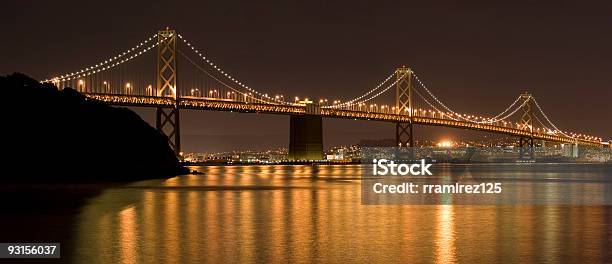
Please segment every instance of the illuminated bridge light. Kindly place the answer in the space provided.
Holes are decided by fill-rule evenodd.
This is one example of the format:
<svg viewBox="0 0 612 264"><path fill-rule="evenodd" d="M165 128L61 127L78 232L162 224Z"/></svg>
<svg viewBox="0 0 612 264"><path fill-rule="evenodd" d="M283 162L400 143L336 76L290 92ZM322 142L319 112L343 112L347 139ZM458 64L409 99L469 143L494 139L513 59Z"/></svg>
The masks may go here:
<svg viewBox="0 0 612 264"><path fill-rule="evenodd" d="M161 32L139 42L136 46L86 67L50 78L42 82L51 82L59 87L74 87L78 90L85 93L88 98L119 105L150 106L173 106L198 109L243 112L263 112L273 114L305 114L305 106L312 102L307 99L302 101L296 96L294 102L285 102L284 95L257 91L251 88L244 82L237 79L215 64L179 34L163 34ZM393 72L383 81L362 95L349 99L343 98L334 100L328 105L328 99L317 97L322 117L343 118L398 122L412 121L416 124L444 126L486 131L522 137L529 136L534 138L560 141L599 144L603 138L578 132L570 132L558 129L541 108L534 96L528 93L520 94L513 103L498 115L485 116L481 114L455 111L443 103L410 68L401 68ZM218 72L226 85L208 87L190 84L183 91L177 90L176 83L170 85L171 97L157 97L150 80L130 79L131 74L124 74L118 79L109 78L110 74L103 75L98 73L109 73L126 67L116 68L121 65L127 65L153 48L163 45L163 41L176 36L178 41L185 44L208 68ZM379 100L381 95L387 92L394 92L401 84L400 80L407 80L406 74L415 80L413 89L415 98L421 100L418 104L410 103L385 104L374 100ZM539 120L524 120L516 121L526 103L539 116ZM192 97L180 97L184 94ZM120 94L109 94L115 92ZM402 98L396 97L398 101Z"/></svg>

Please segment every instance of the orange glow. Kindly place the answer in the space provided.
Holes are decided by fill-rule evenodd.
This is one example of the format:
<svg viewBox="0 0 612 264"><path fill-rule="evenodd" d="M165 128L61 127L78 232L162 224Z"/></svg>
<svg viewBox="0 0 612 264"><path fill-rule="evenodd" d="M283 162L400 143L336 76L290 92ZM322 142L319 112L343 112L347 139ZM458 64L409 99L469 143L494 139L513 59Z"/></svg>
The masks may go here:
<svg viewBox="0 0 612 264"><path fill-rule="evenodd" d="M454 143L452 141L448 140L445 140L438 142L437 145L439 147L447 148L455 146L454 145Z"/></svg>

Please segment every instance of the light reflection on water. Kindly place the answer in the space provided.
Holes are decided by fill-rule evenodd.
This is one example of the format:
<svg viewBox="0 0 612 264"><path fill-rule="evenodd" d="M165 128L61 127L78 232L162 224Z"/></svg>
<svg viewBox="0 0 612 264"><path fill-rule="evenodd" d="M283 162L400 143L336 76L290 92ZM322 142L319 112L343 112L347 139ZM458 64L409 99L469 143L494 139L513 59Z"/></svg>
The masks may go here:
<svg viewBox="0 0 612 264"><path fill-rule="evenodd" d="M391 205L363 206L360 201L360 167L356 165L340 166L255 166L199 167L206 175L188 175L165 180L155 180L139 182L127 187L110 189L90 200L81 213L75 233L77 249L71 250L76 263L164 263L327 262L480 263L503 262L518 263L541 262L609 262L612 236L612 208L608 206L547 206Z"/></svg>

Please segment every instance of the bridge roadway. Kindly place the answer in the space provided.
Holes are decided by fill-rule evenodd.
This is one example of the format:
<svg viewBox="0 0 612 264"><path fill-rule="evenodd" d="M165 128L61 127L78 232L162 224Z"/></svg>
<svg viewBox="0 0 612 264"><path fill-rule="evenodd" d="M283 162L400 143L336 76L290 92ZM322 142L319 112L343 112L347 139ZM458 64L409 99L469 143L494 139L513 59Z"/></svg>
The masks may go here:
<svg viewBox="0 0 612 264"><path fill-rule="evenodd" d="M106 94L84 93L87 98L113 105L122 106L149 107L157 107L166 108L178 106L179 109L226 111L246 113L258 113L292 115L306 115L306 106L294 105L286 105L252 102L237 101L228 99L193 97L182 97L177 100L170 97L166 97L131 95L120 95ZM480 124L472 122L416 115L412 118L414 124L448 127L475 130L520 137L531 137L535 139L566 143L576 143L575 139L569 137L537 132L531 133L530 131L514 127L491 124ZM389 122L408 122L409 116L390 113L359 111L340 109L321 108L321 117L367 120ZM579 139L578 143L583 145L602 146L602 142Z"/></svg>

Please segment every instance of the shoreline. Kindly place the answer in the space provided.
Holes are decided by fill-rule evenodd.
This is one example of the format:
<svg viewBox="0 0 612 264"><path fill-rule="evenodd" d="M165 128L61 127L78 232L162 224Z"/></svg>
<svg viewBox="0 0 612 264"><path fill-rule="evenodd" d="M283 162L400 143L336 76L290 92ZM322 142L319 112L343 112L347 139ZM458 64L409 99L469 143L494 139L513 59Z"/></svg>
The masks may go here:
<svg viewBox="0 0 612 264"><path fill-rule="evenodd" d="M272 163L238 162L182 162L181 165L186 167L207 166L254 166L277 165L287 166L302 165L309 165L313 166L320 165L367 165L372 163L366 163L359 161L352 161L350 162L276 162ZM449 165L522 165L529 166L527 165L562 164L566 164L603 165L612 165L612 161L601 162L589 161L580 161L558 162L539 161L529 162L528 162L518 160L514 161L486 162L480 162L476 161L466 162L456 161L458 162L447 161L439 162L433 161L432 164Z"/></svg>

